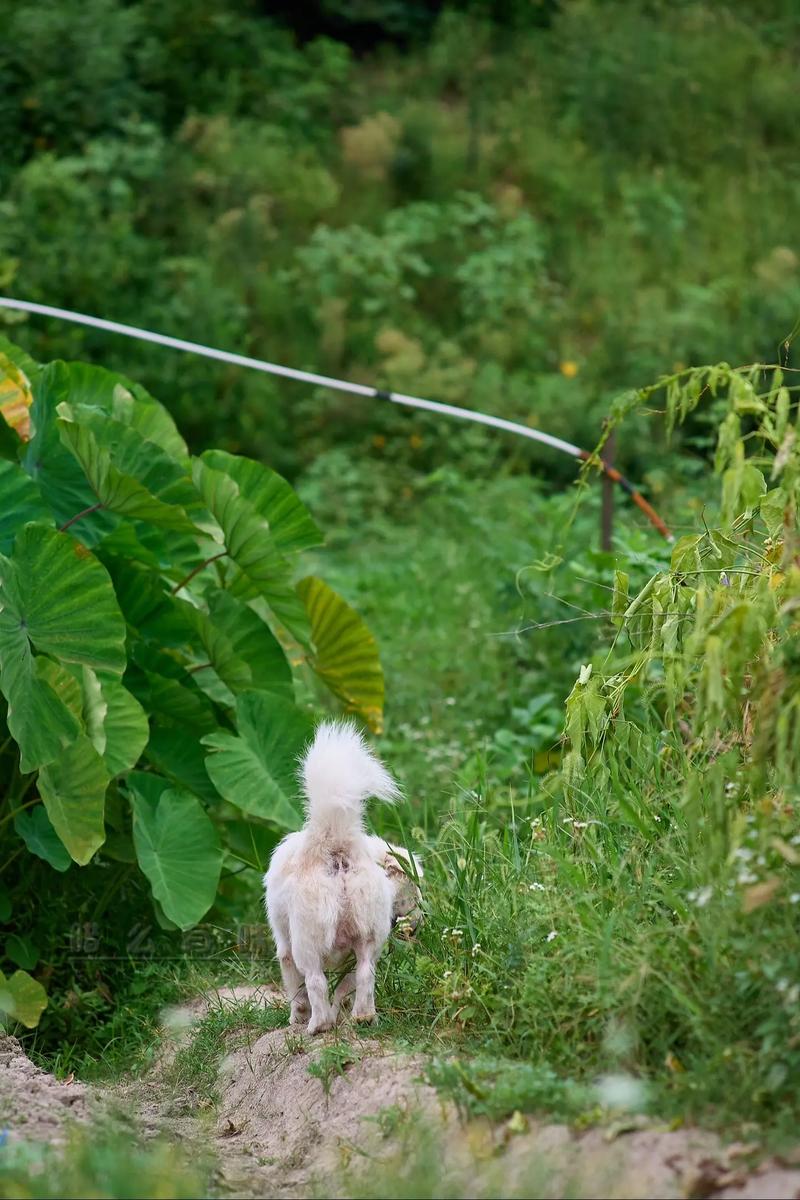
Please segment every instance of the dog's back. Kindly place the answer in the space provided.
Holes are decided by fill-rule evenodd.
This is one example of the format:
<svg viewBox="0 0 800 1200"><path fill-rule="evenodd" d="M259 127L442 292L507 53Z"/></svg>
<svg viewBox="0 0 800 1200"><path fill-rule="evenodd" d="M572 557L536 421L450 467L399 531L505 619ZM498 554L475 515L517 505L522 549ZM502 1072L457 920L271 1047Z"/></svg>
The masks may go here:
<svg viewBox="0 0 800 1200"><path fill-rule="evenodd" d="M386 936L391 924L392 895L383 870L376 861L363 827L363 808L370 795L391 802L399 792L390 775L370 750L356 726L349 722L326 722L319 726L314 740L301 761L301 776L305 796L306 822L302 831L287 836L277 847L264 880L268 915L274 933L295 950L310 940L316 944L329 962L350 950L359 938Z"/></svg>

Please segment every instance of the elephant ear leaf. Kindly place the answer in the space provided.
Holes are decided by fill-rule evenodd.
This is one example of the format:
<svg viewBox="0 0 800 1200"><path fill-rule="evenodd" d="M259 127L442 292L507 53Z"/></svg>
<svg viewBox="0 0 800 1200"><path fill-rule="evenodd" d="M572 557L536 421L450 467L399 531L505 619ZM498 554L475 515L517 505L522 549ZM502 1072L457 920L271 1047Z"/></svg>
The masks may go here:
<svg viewBox="0 0 800 1200"><path fill-rule="evenodd" d="M130 778L134 844L139 865L151 884L153 895L168 919L184 931L200 921L214 901L220 876L223 854L216 829L197 797L185 790L163 786L166 782L158 779L153 787L152 777L138 775Z"/></svg>
<svg viewBox="0 0 800 1200"><path fill-rule="evenodd" d="M308 645L309 632L306 614L291 584L292 567L280 550L270 530L268 522L241 492L238 483L226 472L210 467L205 460L195 460L193 464L193 479L203 501L220 528L224 542L225 554L237 565L238 575L231 587L232 593L245 601L259 595L263 598L280 624L301 644Z"/></svg>
<svg viewBox="0 0 800 1200"><path fill-rule="evenodd" d="M236 711L238 736L222 730L207 735L201 740L212 752L206 760L206 769L216 788L224 798L245 812L272 822L284 829L295 830L301 823L297 776L298 758L312 731L312 720L283 697L264 692L249 692L237 696Z"/></svg>
<svg viewBox="0 0 800 1200"><path fill-rule="evenodd" d="M181 470L156 444L149 444L133 430L100 414L62 402L57 406L58 426L62 440L75 457L101 507L108 512L182 532L193 533L195 528L184 509L161 498L154 489L167 491L179 482ZM151 460L149 469L145 466L148 454Z"/></svg>
<svg viewBox="0 0 800 1200"><path fill-rule="evenodd" d="M81 735L53 762L41 769L38 781L40 794L53 827L72 858L81 865L86 865L105 839L104 815L105 795L110 777L104 762L87 736Z"/></svg>
<svg viewBox="0 0 800 1200"><path fill-rule="evenodd" d="M42 985L25 971L17 970L9 978L0 971L0 1011L4 1012L13 1020L18 1021L27 1028L35 1028L48 1002L46 992Z"/></svg>
<svg viewBox="0 0 800 1200"><path fill-rule="evenodd" d="M19 531L10 558L0 558L0 687L8 703L8 728L20 748L23 774L55 761L80 732L80 724L70 706L72 684L57 664L76 664L120 675L125 665L125 627L107 571L79 542L44 525L28 524Z"/></svg>
<svg viewBox="0 0 800 1200"><path fill-rule="evenodd" d="M297 552L320 544L323 540L321 532L305 506L289 483L281 476L267 467L251 459L219 450L210 450L203 453L202 459L210 468L223 472L235 481L241 494L266 521L275 544L284 555Z"/></svg>
<svg viewBox="0 0 800 1200"><path fill-rule="evenodd" d="M343 701L349 710L362 716L373 731L380 732L382 728L384 696L384 681L376 639L356 611L323 581L315 577L307 577L298 583L296 590L306 609L311 625L314 654L308 659L314 671L333 693Z"/></svg>

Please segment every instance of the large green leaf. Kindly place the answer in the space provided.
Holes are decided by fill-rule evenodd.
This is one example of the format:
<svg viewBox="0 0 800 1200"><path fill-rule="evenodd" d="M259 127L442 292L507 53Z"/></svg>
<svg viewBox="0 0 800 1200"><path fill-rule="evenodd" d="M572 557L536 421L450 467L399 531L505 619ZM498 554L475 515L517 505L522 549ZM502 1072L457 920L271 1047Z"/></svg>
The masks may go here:
<svg viewBox="0 0 800 1200"><path fill-rule="evenodd" d="M142 775L131 776L131 796L133 812L133 834L138 862L166 916L183 930L197 923L213 904L219 881L223 855L216 829L197 798L185 791L165 787L158 795L142 783Z"/></svg>
<svg viewBox="0 0 800 1200"><path fill-rule="evenodd" d="M29 851L45 861L57 871L63 872L68 869L72 861L68 852L58 836L50 821L45 808L42 804L37 804L31 809L18 812L14 820L14 829L25 843Z"/></svg>
<svg viewBox="0 0 800 1200"><path fill-rule="evenodd" d="M62 671L54 687L52 665L48 659L34 656L26 639L4 647L2 643L4 613L0 610L0 687L8 703L7 725L20 750L20 771L27 774L52 761L77 737L81 730L80 720L72 711L67 701L71 698L73 680L64 688L57 689L69 674Z"/></svg>
<svg viewBox="0 0 800 1200"><path fill-rule="evenodd" d="M291 693L292 685L291 669L281 646L265 622L248 606L223 590L208 592L208 614L194 609L194 619L209 660L217 674L232 692L260 689Z"/></svg>
<svg viewBox="0 0 800 1200"><path fill-rule="evenodd" d="M285 829L297 829L302 821L297 777L298 757L310 737L313 726L311 718L281 697L262 692L249 692L238 696L236 708L238 736L222 730L205 736L202 741L212 752L206 760L206 768L220 795L243 811L271 821Z"/></svg>
<svg viewBox="0 0 800 1200"><path fill-rule="evenodd" d="M8 727L21 749L21 769L27 773L54 760L79 732L80 724L70 707L73 686L54 665L33 656L33 648L66 663L77 663L119 674L125 666L125 628L107 572L86 549L70 537L38 524L29 524L18 533L11 558L0 558L0 687L8 702Z"/></svg>
<svg viewBox="0 0 800 1200"><path fill-rule="evenodd" d="M110 775L115 776L134 767L147 746L149 735L149 726L146 712L138 701L121 683L113 679L102 679L101 684L102 695L106 705L104 721L105 745L102 755Z"/></svg>
<svg viewBox="0 0 800 1200"><path fill-rule="evenodd" d="M214 470L223 472L235 481L241 494L267 522L275 543L282 553L288 554L321 544L323 537L311 515L289 483L275 472L256 461L219 450L210 450L203 453L201 460Z"/></svg>
<svg viewBox="0 0 800 1200"><path fill-rule="evenodd" d="M9 977L0 972L0 1010L28 1028L35 1028L48 1002L46 992L42 985L24 971L19 970Z"/></svg>
<svg viewBox="0 0 800 1200"><path fill-rule="evenodd" d="M38 778L39 791L54 829L74 860L81 865L88 863L94 853L104 841L104 798L110 776L102 759L87 736L81 735L53 762L42 768Z"/></svg>
<svg viewBox="0 0 800 1200"><path fill-rule="evenodd" d="M192 532L194 528L186 512L177 504L167 502L151 490L156 481L163 481L163 490L180 485L180 470L154 443L150 448L134 431L108 418L97 420L90 410L62 402L58 407L58 425L62 439L78 461L98 501L105 510L132 519L140 520L182 532ZM139 467L139 474L148 480L150 487L141 478L118 466L116 451L122 461L133 460ZM148 453L152 461L148 464Z"/></svg>
<svg viewBox="0 0 800 1200"><path fill-rule="evenodd" d="M98 675L84 666L81 670L82 690L82 715L86 731L95 748L104 760L112 777L134 767L147 744L149 733L148 717L138 700L114 677Z"/></svg>
<svg viewBox="0 0 800 1200"><path fill-rule="evenodd" d="M64 363L54 362L38 371L33 383L34 401L31 411L33 435L24 454L23 467L36 482L58 525L63 524L97 504L97 500L74 456L60 440L56 408L61 401L70 399L74 392L82 393L74 384L84 373ZM92 545L117 524L117 518L101 509L83 517L75 525L75 531L85 543Z"/></svg>
<svg viewBox="0 0 800 1200"><path fill-rule="evenodd" d="M120 675L125 667L125 627L107 571L82 545L69 536L38 524L29 524L18 533L11 558L2 560L3 577L0 583L0 656L6 646L28 638L37 650L67 662L73 662Z"/></svg>
<svg viewBox="0 0 800 1200"><path fill-rule="evenodd" d="M263 596L278 620L301 644L308 645L310 632L305 612L291 585L291 569L272 536L267 522L241 493L238 484L224 472L213 469L204 461L196 460L193 465L194 482L205 504L222 531L225 550L242 573L232 586L232 590L244 598L257 594Z"/></svg>
<svg viewBox="0 0 800 1200"><path fill-rule="evenodd" d="M297 591L309 614L315 652L310 661L312 667L333 693L343 700L349 709L361 715L375 732L380 732L382 725L384 694L384 681L376 640L359 615L332 589L319 578L309 577L297 584Z"/></svg>
<svg viewBox="0 0 800 1200"><path fill-rule="evenodd" d="M32 521L41 521L53 525L52 516L35 483L18 464L0 460L0 554L7 554L11 548L17 530L23 525Z"/></svg>

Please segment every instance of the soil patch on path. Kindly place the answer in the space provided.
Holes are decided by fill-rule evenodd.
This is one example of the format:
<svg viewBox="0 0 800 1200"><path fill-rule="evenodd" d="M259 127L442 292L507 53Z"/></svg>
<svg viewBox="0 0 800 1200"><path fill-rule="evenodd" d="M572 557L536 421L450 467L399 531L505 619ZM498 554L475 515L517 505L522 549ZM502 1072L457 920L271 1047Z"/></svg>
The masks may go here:
<svg viewBox="0 0 800 1200"><path fill-rule="evenodd" d="M272 988L223 989L167 1013L163 1051L148 1076L103 1089L57 1079L31 1064L14 1038L0 1037L0 1125L12 1139L61 1144L72 1122L113 1120L114 1112L123 1112L144 1138L170 1139L183 1159L213 1155L218 1165L213 1182L215 1195L235 1197L384 1196L427 1194L454 1197L518 1196L608 1198L659 1197L800 1200L800 1168L775 1157L759 1164L755 1146L725 1146L717 1136L697 1129L672 1130L639 1121L578 1131L566 1125L519 1117L504 1124L464 1119L423 1080L424 1059L388 1049L386 1043L346 1026L336 1035L312 1038L299 1029L246 1029L254 1004L276 1009L280 999ZM179 1054L189 1048L204 1016L219 1008L242 1013L242 1025L230 1021L230 1034L220 1042L214 1093L180 1083Z"/></svg>

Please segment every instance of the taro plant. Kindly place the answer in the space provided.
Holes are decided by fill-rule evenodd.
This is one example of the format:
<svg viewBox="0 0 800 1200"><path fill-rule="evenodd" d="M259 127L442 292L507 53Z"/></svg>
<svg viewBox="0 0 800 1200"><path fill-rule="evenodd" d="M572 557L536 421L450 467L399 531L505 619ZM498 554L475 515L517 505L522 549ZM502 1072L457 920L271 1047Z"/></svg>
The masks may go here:
<svg viewBox="0 0 800 1200"><path fill-rule="evenodd" d="M4 867L28 852L61 873L99 857L112 869L134 863L149 881L157 917L165 927L187 929L200 920L214 902L223 866L247 845L260 849L258 867L271 842L301 821L294 764L311 728L309 683L316 679L352 712L379 729L383 703L383 680L374 639L354 610L319 578L298 576L300 554L322 540L316 524L285 479L256 461L213 450L192 458L169 413L140 387L104 369L59 361L40 366L4 339L0 344L0 862ZM0 974L0 1010L29 1027L35 1026L47 1001L43 985L31 976L38 954L24 930L11 930L3 946L4 958L18 970ZM0 924L10 925L15 897L0 882Z"/></svg>

